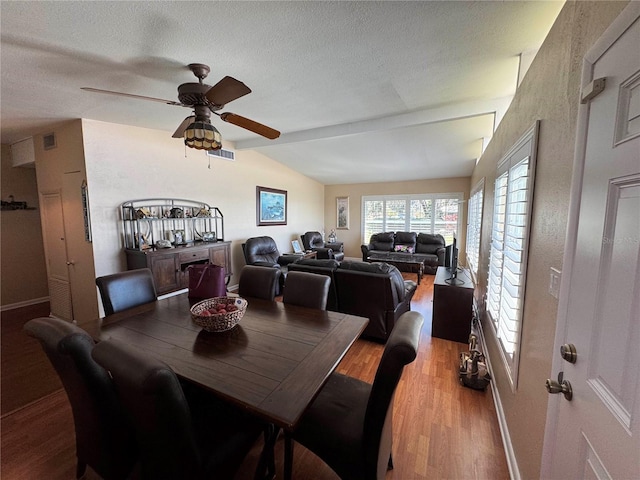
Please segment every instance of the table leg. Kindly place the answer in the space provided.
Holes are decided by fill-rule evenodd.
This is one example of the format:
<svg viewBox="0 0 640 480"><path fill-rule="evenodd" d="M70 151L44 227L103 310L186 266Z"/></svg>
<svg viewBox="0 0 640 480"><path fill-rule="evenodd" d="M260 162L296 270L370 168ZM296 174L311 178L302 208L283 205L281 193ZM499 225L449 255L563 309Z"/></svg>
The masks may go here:
<svg viewBox="0 0 640 480"><path fill-rule="evenodd" d="M420 285L424 272L424 264L421 262L418 268L418 274L417 272L418 280L417 284Z"/></svg>
<svg viewBox="0 0 640 480"><path fill-rule="evenodd" d="M265 426L264 438L265 436L265 444L261 453L257 467L254 476L254 480L272 480L276 477L275 464L275 453L274 455L275 444L281 429L272 424Z"/></svg>
<svg viewBox="0 0 640 480"><path fill-rule="evenodd" d="M293 440L290 435L285 432L285 441L284 478L286 480L291 480L292 476L293 456L293 451L294 447L293 444Z"/></svg>

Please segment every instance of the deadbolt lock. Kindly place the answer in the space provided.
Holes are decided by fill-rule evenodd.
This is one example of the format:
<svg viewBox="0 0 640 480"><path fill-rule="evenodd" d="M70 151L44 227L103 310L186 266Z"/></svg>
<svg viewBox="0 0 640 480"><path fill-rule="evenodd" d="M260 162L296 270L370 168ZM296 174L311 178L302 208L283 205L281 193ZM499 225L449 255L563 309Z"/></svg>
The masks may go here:
<svg viewBox="0 0 640 480"><path fill-rule="evenodd" d="M548 393L553 394L557 394L562 393L567 401L572 401L572 389L571 385L569 381L563 379L563 372L558 373L558 381L547 379L545 385Z"/></svg>
<svg viewBox="0 0 640 480"><path fill-rule="evenodd" d="M562 358L566 361L570 363L576 363L577 359L577 352L574 344L565 344L560 347L560 351Z"/></svg>

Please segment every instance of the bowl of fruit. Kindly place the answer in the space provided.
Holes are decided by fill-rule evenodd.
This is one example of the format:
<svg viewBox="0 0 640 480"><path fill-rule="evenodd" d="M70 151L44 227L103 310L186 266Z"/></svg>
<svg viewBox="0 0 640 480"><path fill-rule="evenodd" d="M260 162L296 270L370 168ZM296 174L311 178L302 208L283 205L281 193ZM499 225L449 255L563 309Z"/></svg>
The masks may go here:
<svg viewBox="0 0 640 480"><path fill-rule="evenodd" d="M247 305L247 301L240 297L215 297L200 301L191 307L191 316L194 323L209 332L221 332L229 330L236 326L246 311Z"/></svg>

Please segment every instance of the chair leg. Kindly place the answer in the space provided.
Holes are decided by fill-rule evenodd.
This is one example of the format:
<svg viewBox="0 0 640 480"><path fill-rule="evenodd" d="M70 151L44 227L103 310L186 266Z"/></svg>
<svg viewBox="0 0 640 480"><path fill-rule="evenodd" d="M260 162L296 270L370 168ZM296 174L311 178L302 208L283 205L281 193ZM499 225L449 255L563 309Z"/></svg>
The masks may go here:
<svg viewBox="0 0 640 480"><path fill-rule="evenodd" d="M293 450L294 446L293 444L293 440L289 434L285 431L285 451L284 480L291 480L292 476L293 456Z"/></svg>
<svg viewBox="0 0 640 480"><path fill-rule="evenodd" d="M86 469L86 463L79 460L78 460L77 464L76 473L76 479L79 479L83 477L85 473Z"/></svg>
<svg viewBox="0 0 640 480"><path fill-rule="evenodd" d="M393 464L392 454L390 452L388 463L388 470L393 470L394 467Z"/></svg>

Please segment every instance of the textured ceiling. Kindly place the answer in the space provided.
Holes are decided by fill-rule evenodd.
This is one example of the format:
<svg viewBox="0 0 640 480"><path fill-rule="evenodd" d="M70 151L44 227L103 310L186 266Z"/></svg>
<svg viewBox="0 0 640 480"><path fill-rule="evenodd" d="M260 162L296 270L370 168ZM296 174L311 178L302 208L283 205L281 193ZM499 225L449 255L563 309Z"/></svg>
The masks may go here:
<svg viewBox="0 0 640 480"><path fill-rule="evenodd" d="M1 91L1 143L10 143L44 131L63 119L86 118L163 130L170 136L190 111L183 107L81 91L80 87L93 87L177 101L176 87L195 80L185 64L202 62L212 67L206 82L211 85L227 74L244 82L254 91L224 108L282 131L281 137L273 142L212 117L224 140L233 141L237 149L252 148L324 184L374 182L469 176L485 139L491 136L495 122L504 112L516 88L520 54L534 51L540 46L564 3L559 1L413 1L186 2L81 2L1 1Z"/></svg>

